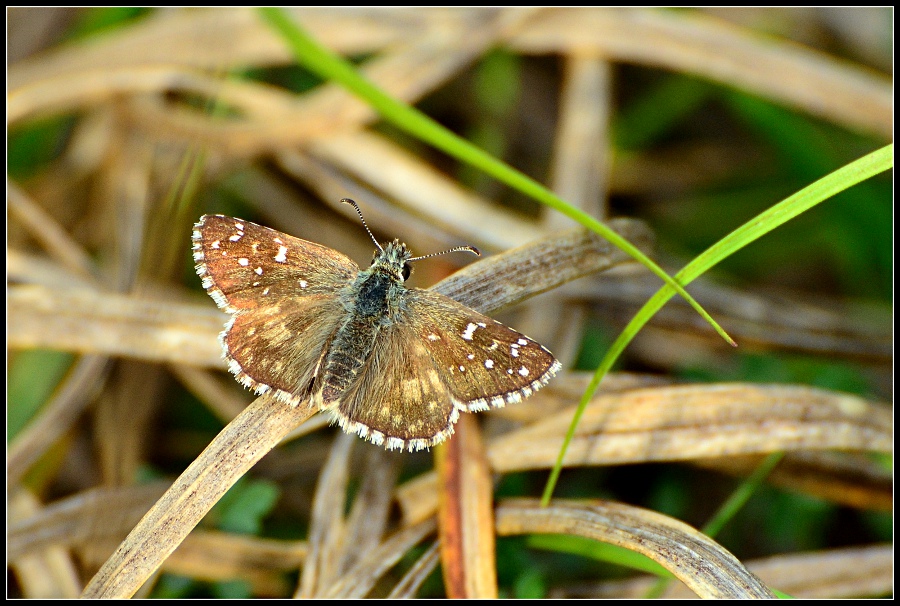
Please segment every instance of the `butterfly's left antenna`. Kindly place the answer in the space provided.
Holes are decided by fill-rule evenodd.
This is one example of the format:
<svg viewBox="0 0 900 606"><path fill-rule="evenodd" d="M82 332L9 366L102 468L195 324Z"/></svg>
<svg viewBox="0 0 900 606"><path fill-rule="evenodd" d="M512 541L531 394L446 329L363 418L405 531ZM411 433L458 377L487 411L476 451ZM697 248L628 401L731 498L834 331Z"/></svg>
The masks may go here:
<svg viewBox="0 0 900 606"><path fill-rule="evenodd" d="M461 251L470 252L479 256L481 255L480 251L476 248L471 246L460 246L438 253L434 253L427 255L408 259L408 262L410 262L444 254ZM355 201L351 199L345 198L340 200L341 203L349 204L355 208L366 230L377 247L381 252L385 251L374 237L368 227L363 217L361 210Z"/></svg>
<svg viewBox="0 0 900 606"><path fill-rule="evenodd" d="M365 221L361 210L355 201L351 199L345 198L340 200L341 203L345 203L350 205L354 207L357 212L362 223L367 232L368 233L378 249L382 252L384 252L382 247L375 238L372 233L369 229Z"/></svg>

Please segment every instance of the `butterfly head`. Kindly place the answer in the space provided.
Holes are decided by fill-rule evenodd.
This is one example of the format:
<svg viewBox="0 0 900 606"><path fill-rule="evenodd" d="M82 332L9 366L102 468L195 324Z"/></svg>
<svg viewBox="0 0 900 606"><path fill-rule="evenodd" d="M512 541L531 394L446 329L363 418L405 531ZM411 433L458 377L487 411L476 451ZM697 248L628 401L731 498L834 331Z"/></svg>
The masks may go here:
<svg viewBox="0 0 900 606"><path fill-rule="evenodd" d="M388 273L399 282L405 282L410 276L412 269L410 262L412 258L412 255L405 243L402 243L396 239L375 251L371 265L373 268L377 266L380 270Z"/></svg>

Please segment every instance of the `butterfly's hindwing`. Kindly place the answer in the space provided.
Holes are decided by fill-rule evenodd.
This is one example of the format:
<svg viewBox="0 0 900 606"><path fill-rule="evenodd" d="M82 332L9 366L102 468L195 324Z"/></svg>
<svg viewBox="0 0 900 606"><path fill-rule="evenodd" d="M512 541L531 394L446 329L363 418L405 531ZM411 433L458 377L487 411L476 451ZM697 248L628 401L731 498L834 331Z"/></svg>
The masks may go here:
<svg viewBox="0 0 900 606"><path fill-rule="evenodd" d="M221 338L229 368L244 385L263 393L271 387L279 399L295 405L305 400L312 394L317 371L345 312L337 297L332 294L300 297L285 297L270 305L239 311L228 324Z"/></svg>
<svg viewBox="0 0 900 606"><path fill-rule="evenodd" d="M354 383L350 385L331 409L331 413L345 430L391 449L421 450L443 441L452 434L454 423L458 420L459 410L445 383L432 363L431 352L406 323L393 323L381 329L371 354L363 365Z"/></svg>

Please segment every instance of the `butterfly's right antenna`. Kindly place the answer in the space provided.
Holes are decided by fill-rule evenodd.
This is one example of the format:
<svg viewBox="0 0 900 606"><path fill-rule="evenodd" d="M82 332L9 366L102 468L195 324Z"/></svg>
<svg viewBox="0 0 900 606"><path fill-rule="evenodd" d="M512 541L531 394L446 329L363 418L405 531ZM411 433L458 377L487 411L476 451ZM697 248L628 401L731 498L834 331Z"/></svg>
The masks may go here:
<svg viewBox="0 0 900 606"><path fill-rule="evenodd" d="M356 210L364 227L378 249L382 252L384 252L382 247L374 237L368 227L363 217L361 210L355 201L351 199L345 198L340 200L341 203L346 203L354 207Z"/></svg>

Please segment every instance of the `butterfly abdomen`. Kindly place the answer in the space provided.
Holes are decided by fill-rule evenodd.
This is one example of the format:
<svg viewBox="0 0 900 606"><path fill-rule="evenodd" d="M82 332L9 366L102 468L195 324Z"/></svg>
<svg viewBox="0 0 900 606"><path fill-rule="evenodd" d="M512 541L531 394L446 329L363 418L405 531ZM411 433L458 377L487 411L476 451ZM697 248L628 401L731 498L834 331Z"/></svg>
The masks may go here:
<svg viewBox="0 0 900 606"><path fill-rule="evenodd" d="M324 365L322 403L323 407L340 399L343 393L353 384L371 353L380 328L375 317L369 316L353 315L338 330L327 354Z"/></svg>
<svg viewBox="0 0 900 606"><path fill-rule="evenodd" d="M405 288L399 280L381 267L375 266L361 272L348 292L348 300L352 301L347 319L337 331L326 358L324 366L322 406L340 399L345 391L355 382L365 363L369 359L381 327L394 321Z"/></svg>

